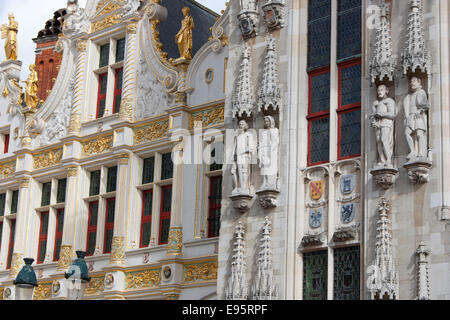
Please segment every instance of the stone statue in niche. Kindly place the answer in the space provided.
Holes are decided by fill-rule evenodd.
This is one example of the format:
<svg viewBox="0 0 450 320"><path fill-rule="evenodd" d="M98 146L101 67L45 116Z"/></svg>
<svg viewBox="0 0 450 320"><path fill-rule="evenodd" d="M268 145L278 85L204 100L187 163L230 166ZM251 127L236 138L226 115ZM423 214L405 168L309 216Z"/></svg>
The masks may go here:
<svg viewBox="0 0 450 320"><path fill-rule="evenodd" d="M233 158L232 174L235 187L233 194L250 194L250 188L251 166L255 150L255 139L252 133L248 131L249 128L246 120L239 121L239 132L235 139Z"/></svg>
<svg viewBox="0 0 450 320"><path fill-rule="evenodd" d="M428 111L430 107L428 100L427 94L423 88L421 80L417 77L412 77L410 81L410 93L405 98L403 103L405 114L405 133L410 152L407 158L408 163L419 159L426 160L428 155Z"/></svg>
<svg viewBox="0 0 450 320"><path fill-rule="evenodd" d="M372 127L375 129L378 155L378 167L393 167L393 163L394 135L395 101L388 96L389 91L386 85L379 85L377 89L377 100L373 103L371 120Z"/></svg>
<svg viewBox="0 0 450 320"><path fill-rule="evenodd" d="M270 190L277 190L278 166L279 140L279 130L275 126L275 119L271 116L266 116L264 119L264 129L260 131L259 138L258 155L259 165L261 169L261 175L263 178L263 183L260 190L272 189Z"/></svg>

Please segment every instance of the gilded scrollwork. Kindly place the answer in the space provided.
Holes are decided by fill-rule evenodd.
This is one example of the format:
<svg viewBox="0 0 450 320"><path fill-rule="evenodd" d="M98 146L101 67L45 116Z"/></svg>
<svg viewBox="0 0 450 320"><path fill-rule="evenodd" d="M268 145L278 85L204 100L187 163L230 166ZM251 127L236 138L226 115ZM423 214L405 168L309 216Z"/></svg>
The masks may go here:
<svg viewBox="0 0 450 320"><path fill-rule="evenodd" d="M5 288L0 288L0 300L3 300L3 296L4 294Z"/></svg>
<svg viewBox="0 0 450 320"><path fill-rule="evenodd" d="M56 165L56 164L60 163L61 160L63 156L63 150L61 147L60 149L56 149L48 151L38 154L33 157L34 162L33 167L35 170L45 168Z"/></svg>
<svg viewBox="0 0 450 320"><path fill-rule="evenodd" d="M116 24L120 23L122 19L122 15L120 14L116 15L107 16L106 18L92 24L92 28L91 31L92 33L95 32L102 30L103 30Z"/></svg>
<svg viewBox="0 0 450 320"><path fill-rule="evenodd" d="M190 129L193 129L195 125L195 122L202 122L202 127L209 127L218 124L222 124L224 121L224 108L225 107L222 106L211 109L209 109L194 113L191 116Z"/></svg>
<svg viewBox="0 0 450 320"><path fill-rule="evenodd" d="M155 288L159 286L161 282L161 270L159 269L155 270L154 268L149 270L145 270L136 272L126 273L126 289L134 289L151 288Z"/></svg>
<svg viewBox="0 0 450 320"><path fill-rule="evenodd" d="M218 266L218 261L212 261L210 262L202 263L200 264L184 265L183 270L183 278L185 283L191 283L205 281L210 281L217 280Z"/></svg>
<svg viewBox="0 0 450 320"><path fill-rule="evenodd" d="M105 152L111 149L113 145L113 137L114 136L110 135L109 136L105 136L99 137L93 140L85 141L87 142L82 143L82 146L83 156L87 157Z"/></svg>
<svg viewBox="0 0 450 320"><path fill-rule="evenodd" d="M71 264L72 251L72 247L69 245L62 245L61 247L60 254L60 258L58 262L58 270L61 271L67 271Z"/></svg>
<svg viewBox="0 0 450 320"><path fill-rule="evenodd" d="M123 237L117 236L112 238L112 245L110 262L113 264L124 264L125 260L125 238Z"/></svg>
<svg viewBox="0 0 450 320"><path fill-rule="evenodd" d="M182 250L182 243L183 233L182 228L178 227L174 227L170 229L168 242L167 253L170 255L177 255L181 254Z"/></svg>
<svg viewBox="0 0 450 320"><path fill-rule="evenodd" d="M164 122L159 122L143 127L135 129L135 133L134 142L136 144L140 144L153 141L162 138L168 134L169 128L169 121L162 121Z"/></svg>
<svg viewBox="0 0 450 320"><path fill-rule="evenodd" d="M93 295L102 294L104 290L104 275L100 275L102 276L92 277L86 288L86 295Z"/></svg>
<svg viewBox="0 0 450 320"><path fill-rule="evenodd" d="M40 283L38 287L36 287L33 296L33 300L47 300L51 299L52 295L52 289L53 283L51 282L47 282L49 283Z"/></svg>
<svg viewBox="0 0 450 320"><path fill-rule="evenodd" d="M11 264L10 273L9 277L12 278L16 278L22 268L23 264L23 254L21 253L14 253L12 257Z"/></svg>
<svg viewBox="0 0 450 320"><path fill-rule="evenodd" d="M16 169L16 163L14 162L7 162L9 163L0 164L0 177L1 179L5 179L11 176L12 176Z"/></svg>

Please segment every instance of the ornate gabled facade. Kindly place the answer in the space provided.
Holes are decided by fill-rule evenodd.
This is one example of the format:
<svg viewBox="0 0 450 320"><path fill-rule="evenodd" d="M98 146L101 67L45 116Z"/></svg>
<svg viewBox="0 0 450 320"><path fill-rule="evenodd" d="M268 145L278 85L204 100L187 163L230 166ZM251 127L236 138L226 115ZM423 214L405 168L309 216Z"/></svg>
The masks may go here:
<svg viewBox="0 0 450 320"><path fill-rule="evenodd" d="M379 0L231 0L220 17L192 0L88 0L85 8L69 0L55 50L63 55L55 84L45 101L36 103L34 67L25 83L20 81L21 62L14 59L17 24L13 17L1 28L7 42L7 59L0 66L0 157L0 289L3 299L15 299L13 280L23 265L23 258L33 258L39 286L35 290L34 299L68 299L67 284L63 279L77 251L86 251L90 280L85 299L190 299L269 300L450 299L450 198L449 89L448 1L415 0L405 1Z"/></svg>

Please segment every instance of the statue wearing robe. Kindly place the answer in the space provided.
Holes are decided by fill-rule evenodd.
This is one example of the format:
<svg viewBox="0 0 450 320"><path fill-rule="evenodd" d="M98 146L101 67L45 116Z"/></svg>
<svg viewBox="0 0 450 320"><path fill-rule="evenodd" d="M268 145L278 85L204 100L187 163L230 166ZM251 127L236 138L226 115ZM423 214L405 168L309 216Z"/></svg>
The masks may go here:
<svg viewBox="0 0 450 320"><path fill-rule="evenodd" d="M277 180L278 174L278 164L279 142L279 130L275 126L275 121L273 117L269 116L264 118L264 130L261 130L259 136L260 136L259 140L258 153L259 165L261 169L261 174L263 178L263 184L261 189L265 189L270 188L276 189Z"/></svg>
<svg viewBox="0 0 450 320"><path fill-rule="evenodd" d="M39 102L38 93L38 75L35 69L35 65L31 64L29 68L30 72L30 74L27 79L26 81L22 81L25 83L25 103L29 108L33 110L37 109L37 107Z"/></svg>
<svg viewBox="0 0 450 320"><path fill-rule="evenodd" d="M194 22L192 17L189 15L190 11L189 7L185 7L182 11L185 17L182 21L182 25L180 30L176 36L176 42L178 45L180 54L180 58L183 58L188 60L192 60L193 37Z"/></svg>
<svg viewBox="0 0 450 320"><path fill-rule="evenodd" d="M253 157L255 150L255 141L254 137L248 130L248 125L246 121L242 120L239 124L239 134L235 137L235 141L233 157L233 165L231 173L232 173L233 179L235 185L235 189L232 193L250 193L250 188L251 166Z"/></svg>
<svg viewBox="0 0 450 320"><path fill-rule="evenodd" d="M9 14L9 25L2 25L1 29L2 33L2 39L6 39L5 47L5 51L6 59L9 60L17 60L18 54L17 34L18 32L18 22L14 20L14 16L13 14Z"/></svg>

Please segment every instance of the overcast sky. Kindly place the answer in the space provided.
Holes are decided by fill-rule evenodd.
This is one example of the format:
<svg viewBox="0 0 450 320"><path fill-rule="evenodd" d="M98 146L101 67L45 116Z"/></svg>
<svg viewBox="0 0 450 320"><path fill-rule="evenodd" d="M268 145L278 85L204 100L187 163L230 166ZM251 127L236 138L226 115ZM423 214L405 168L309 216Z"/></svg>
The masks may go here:
<svg viewBox="0 0 450 320"><path fill-rule="evenodd" d="M19 32L18 36L19 40L18 44L19 48L18 59L23 62L21 79L25 79L28 75L28 65L35 63L35 55L34 51L36 46L32 39L36 37L39 31L44 28L45 22L53 17L53 12L67 6L67 0L28 0L12 1L0 0L0 24L8 23L8 13L14 13L15 20L19 22ZM218 13L225 8L225 2L230 0L196 0L200 3L213 10ZM5 61L4 40L1 40L0 51L0 61ZM78 1L83 8L86 4L87 0Z"/></svg>

